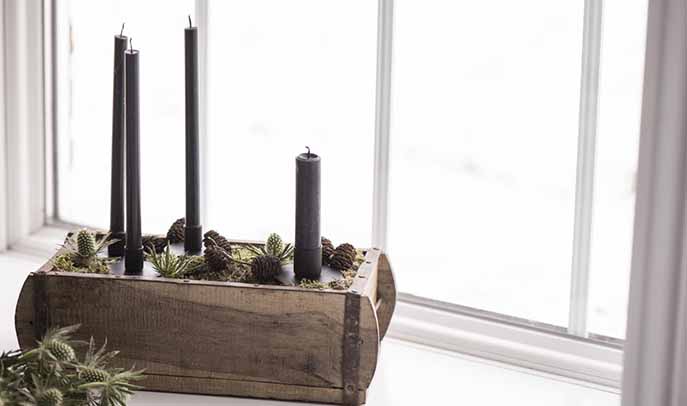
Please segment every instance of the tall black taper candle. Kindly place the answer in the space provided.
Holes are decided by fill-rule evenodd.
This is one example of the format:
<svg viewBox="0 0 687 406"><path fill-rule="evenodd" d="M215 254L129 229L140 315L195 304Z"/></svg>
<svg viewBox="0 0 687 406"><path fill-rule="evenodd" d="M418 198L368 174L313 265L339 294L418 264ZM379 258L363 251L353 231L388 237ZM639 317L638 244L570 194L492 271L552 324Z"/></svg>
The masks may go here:
<svg viewBox="0 0 687 406"><path fill-rule="evenodd" d="M124 57L127 46L127 37L123 35L124 24L119 35L115 35L114 50L114 68L113 91L112 126L111 200L110 207L110 227L111 237L118 241L108 246L108 255L112 257L120 257L124 255L125 240L124 225L124 185L125 133L125 78Z"/></svg>
<svg viewBox="0 0 687 406"><path fill-rule="evenodd" d="M127 220L126 229L125 264L125 272L129 274L141 273L143 266L143 253L141 233L140 192L140 165L139 142L139 52L131 47L125 54L126 84L126 201L126 216Z"/></svg>
<svg viewBox="0 0 687 406"><path fill-rule="evenodd" d="M322 260L320 226L320 157L310 152L307 146L309 152L300 154L296 158L296 219L294 265L294 272L297 278L320 279Z"/></svg>
<svg viewBox="0 0 687 406"><path fill-rule="evenodd" d="M186 160L186 218L184 246L186 252L197 252L201 251L202 235L202 227L200 223L199 176L199 132L198 83L198 33L197 28L193 26L189 15L189 27L185 29L185 121L186 127L185 138Z"/></svg>

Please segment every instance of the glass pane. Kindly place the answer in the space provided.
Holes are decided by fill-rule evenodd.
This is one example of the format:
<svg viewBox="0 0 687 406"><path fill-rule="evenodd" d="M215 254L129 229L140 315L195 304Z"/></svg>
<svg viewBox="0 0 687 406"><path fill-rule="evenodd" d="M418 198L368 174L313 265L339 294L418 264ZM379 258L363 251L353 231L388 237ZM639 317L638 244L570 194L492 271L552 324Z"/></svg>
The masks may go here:
<svg viewBox="0 0 687 406"><path fill-rule="evenodd" d="M309 146L322 157L322 233L337 243L348 241L360 247L370 244L376 53L376 2L365 0L246 0L242 1L210 1L209 57L208 226L228 235L252 239L264 239L269 232L278 232L287 240L293 241L294 225L295 156Z"/></svg>
<svg viewBox="0 0 687 406"><path fill-rule="evenodd" d="M505 0L458 2L447 0L396 0L392 104L392 145L389 246L391 259L397 271L400 289L417 295L559 325L567 325L571 260L583 12L583 1L538 1L516 2Z"/></svg>
<svg viewBox="0 0 687 406"><path fill-rule="evenodd" d="M592 231L589 320L588 327L591 332L624 339L627 308L633 228L636 172L637 166L647 10L647 0L606 0L604 6L601 58L599 113L597 139L594 207Z"/></svg>
<svg viewBox="0 0 687 406"><path fill-rule="evenodd" d="M59 215L61 220L105 228L109 227L109 206L112 106L113 36L120 31L121 23L126 21L125 34L132 37L134 47L140 50L141 145L142 223L144 232L163 232L173 220L184 215L184 58L183 31L187 24L187 14L194 14L194 0L162 1L109 0L103 1L74 0L69 2L57 2L59 15L58 22L59 39L58 58L58 114L59 132L58 149Z"/></svg>

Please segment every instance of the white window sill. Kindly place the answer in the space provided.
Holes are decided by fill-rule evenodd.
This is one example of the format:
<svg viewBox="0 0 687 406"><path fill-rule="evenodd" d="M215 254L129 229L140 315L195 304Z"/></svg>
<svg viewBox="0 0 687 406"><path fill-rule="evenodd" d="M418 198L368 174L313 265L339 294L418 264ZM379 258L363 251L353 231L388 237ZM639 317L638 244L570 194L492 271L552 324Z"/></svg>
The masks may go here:
<svg viewBox="0 0 687 406"><path fill-rule="evenodd" d="M598 406L619 405L618 389L574 379L582 373L582 379L614 386L613 382L619 374L620 351L595 346L588 343L523 331L506 326L400 302L389 336L385 339L376 375L368 395L368 405L460 404L485 406L502 404L536 406L593 405ZM0 256L0 350L17 347L14 329L14 310L18 293L27 273L37 269L51 254L64 237L64 229L47 227ZM215 405L223 404L242 405L287 405L293 403L218 397L141 392L132 400L131 405L185 405L192 404ZM446 350L413 344L409 341L433 344ZM558 370L573 368L575 372L566 374ZM594 379L586 379L585 372L594 375ZM478 356L460 355L456 351ZM574 351L570 355L563 351ZM520 399L522 403L513 402Z"/></svg>

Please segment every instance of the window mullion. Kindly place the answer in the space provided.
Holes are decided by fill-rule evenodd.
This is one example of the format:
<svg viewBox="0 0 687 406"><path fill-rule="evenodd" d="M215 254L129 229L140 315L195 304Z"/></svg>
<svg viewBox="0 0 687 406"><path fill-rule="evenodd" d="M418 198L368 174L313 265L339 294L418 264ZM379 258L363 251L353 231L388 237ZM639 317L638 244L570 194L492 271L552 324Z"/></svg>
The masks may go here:
<svg viewBox="0 0 687 406"><path fill-rule="evenodd" d="M570 304L569 321L569 333L582 336L587 336L587 317L589 293L589 272L594 183L595 155L597 121L601 36L602 8L602 0L585 0L583 38L578 140L574 226Z"/></svg>
<svg viewBox="0 0 687 406"><path fill-rule="evenodd" d="M375 133L373 211L372 242L374 247L386 248L388 209L389 172L389 138L390 114L391 64L393 24L393 0L378 0L378 23L377 56L376 97L375 118Z"/></svg>

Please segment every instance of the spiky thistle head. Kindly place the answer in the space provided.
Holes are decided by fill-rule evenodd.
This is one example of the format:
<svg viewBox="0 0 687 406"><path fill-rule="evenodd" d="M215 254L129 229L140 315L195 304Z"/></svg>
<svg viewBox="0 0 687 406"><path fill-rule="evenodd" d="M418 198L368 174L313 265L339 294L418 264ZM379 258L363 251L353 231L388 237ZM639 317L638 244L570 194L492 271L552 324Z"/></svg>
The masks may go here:
<svg viewBox="0 0 687 406"><path fill-rule="evenodd" d="M265 244L265 250L268 255L279 256L284 247L283 239L276 233L271 233L268 237Z"/></svg>
<svg viewBox="0 0 687 406"><path fill-rule="evenodd" d="M55 388L48 388L40 391L36 394L36 402L37 406L62 406L63 402L63 394L59 389Z"/></svg>
<svg viewBox="0 0 687 406"><path fill-rule="evenodd" d="M43 343L46 349L51 353L53 357L59 361L66 362L73 361L76 357L74 349L66 342L62 340L58 339L53 339Z"/></svg>
<svg viewBox="0 0 687 406"><path fill-rule="evenodd" d="M85 229L80 229L77 234L77 251L80 256L85 257L91 257L96 255L96 240L94 234Z"/></svg>
<svg viewBox="0 0 687 406"><path fill-rule="evenodd" d="M61 390L54 386L55 382L49 382L49 377L34 374L31 374L31 379L33 383L33 388L29 391L27 390L22 394L27 397L32 401L28 403L20 403L23 404L27 404L39 406L62 406L64 402L64 396Z"/></svg>
<svg viewBox="0 0 687 406"><path fill-rule="evenodd" d="M64 397L58 388L48 388L36 394L36 404L39 406L61 406L64 401Z"/></svg>
<svg viewBox="0 0 687 406"><path fill-rule="evenodd" d="M71 258L73 265L84 268L88 268L101 251L118 240L109 238L112 234L108 233L98 238L95 232L84 229L70 235L62 246L64 253Z"/></svg>
<svg viewBox="0 0 687 406"><path fill-rule="evenodd" d="M71 341L71 335L79 328L79 324L62 328L52 328L47 331L42 340L38 342L38 346L36 352L40 358L49 354L49 356L60 362L70 362L76 359L75 351L70 343L75 341Z"/></svg>
<svg viewBox="0 0 687 406"><path fill-rule="evenodd" d="M282 243L281 248L273 254L269 252L275 252L267 249L267 244L263 245L245 245L245 248L250 251L254 258L261 256L270 256L278 258L281 265L284 265L290 262L293 258L294 249L292 245L287 243L286 245Z"/></svg>
<svg viewBox="0 0 687 406"><path fill-rule="evenodd" d="M79 370L79 377L83 380L88 383L103 382L107 382L111 376L109 372L103 369L97 368L86 367Z"/></svg>

